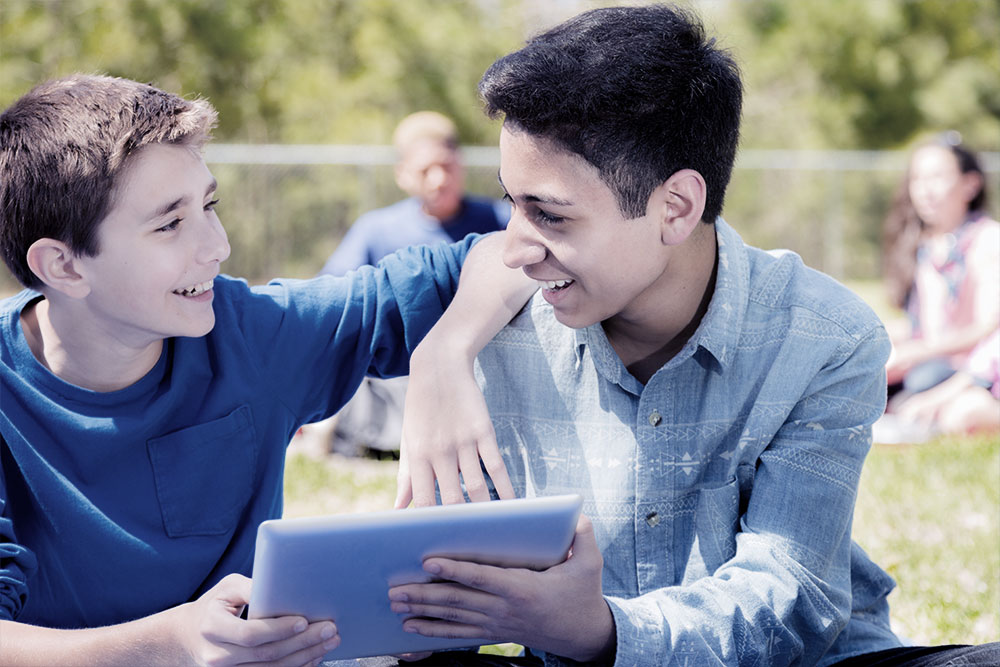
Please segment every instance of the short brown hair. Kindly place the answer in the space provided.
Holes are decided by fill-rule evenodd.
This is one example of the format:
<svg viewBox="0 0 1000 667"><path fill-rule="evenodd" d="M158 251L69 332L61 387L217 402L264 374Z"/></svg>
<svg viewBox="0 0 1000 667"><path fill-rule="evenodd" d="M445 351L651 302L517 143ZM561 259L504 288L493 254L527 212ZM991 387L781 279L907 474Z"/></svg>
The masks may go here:
<svg viewBox="0 0 1000 667"><path fill-rule="evenodd" d="M207 100L188 100L146 84L119 78L79 74L41 84L17 100L0 117L0 254L13 275L26 287L38 288L41 283L28 266L26 256L30 245L40 238L51 238L65 242L76 255L93 256L99 252L96 230L113 205L113 191L131 156L144 145L163 143L187 145L200 149L208 140L218 114Z"/></svg>

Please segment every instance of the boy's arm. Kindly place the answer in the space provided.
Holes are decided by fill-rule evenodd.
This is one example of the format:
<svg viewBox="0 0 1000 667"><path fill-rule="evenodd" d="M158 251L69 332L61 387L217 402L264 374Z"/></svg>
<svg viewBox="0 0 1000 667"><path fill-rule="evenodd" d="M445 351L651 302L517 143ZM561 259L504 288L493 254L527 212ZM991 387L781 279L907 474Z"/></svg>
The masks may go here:
<svg viewBox="0 0 1000 667"><path fill-rule="evenodd" d="M495 435L482 394L474 378L473 363L477 354L522 307L538 286L521 272L504 266L501 258L505 231L482 238L470 252L464 264L455 298L438 322L414 351L410 361L410 377L405 404L396 507L406 507L412 499L416 506L435 505L435 478L445 504L464 500L459 474L472 501L489 500L489 495L480 463L484 464L501 498L513 498L513 490L497 446Z"/></svg>
<svg viewBox="0 0 1000 667"><path fill-rule="evenodd" d="M329 621L307 622L305 618L293 616L269 619L243 620L238 616L249 597L250 579L231 574L197 600L144 618L117 625L89 629L69 630L47 628L11 621L0 621L0 652L4 664L10 667L89 664L115 665L240 664L309 664L337 646L340 640L333 623Z"/></svg>

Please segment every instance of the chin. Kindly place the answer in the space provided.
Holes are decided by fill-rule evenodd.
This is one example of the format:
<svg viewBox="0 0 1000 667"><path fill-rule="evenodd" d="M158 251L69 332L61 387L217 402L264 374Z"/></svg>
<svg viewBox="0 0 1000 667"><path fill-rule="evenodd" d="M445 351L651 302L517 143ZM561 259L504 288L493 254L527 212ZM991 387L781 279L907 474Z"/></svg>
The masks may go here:
<svg viewBox="0 0 1000 667"><path fill-rule="evenodd" d="M215 323L214 312L211 318L197 325L192 325L187 332L181 335L187 337L196 338L205 336L213 330Z"/></svg>
<svg viewBox="0 0 1000 667"><path fill-rule="evenodd" d="M574 329L584 329L601 320L595 320L591 318L587 318L576 314L564 313L554 309L554 315L557 321L564 326Z"/></svg>

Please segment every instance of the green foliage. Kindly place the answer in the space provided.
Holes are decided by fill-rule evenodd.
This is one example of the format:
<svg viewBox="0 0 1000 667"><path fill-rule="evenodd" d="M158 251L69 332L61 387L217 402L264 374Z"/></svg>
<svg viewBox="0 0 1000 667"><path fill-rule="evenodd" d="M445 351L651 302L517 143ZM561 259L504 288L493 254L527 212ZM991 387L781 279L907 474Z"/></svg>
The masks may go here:
<svg viewBox="0 0 1000 667"><path fill-rule="evenodd" d="M37 82L76 71L100 72L149 82L177 93L206 96L221 112L217 140L259 143L386 143L397 120L418 108L432 108L453 116L468 143L495 143L495 128L481 115L476 88L480 75L497 55L516 46L521 34L516 12L504 11L512 2L477 3L440 0L245 0L173 0L5 0L0 10L0 92L0 105L5 106Z"/></svg>
<svg viewBox="0 0 1000 667"><path fill-rule="evenodd" d="M482 115L476 89L481 74L496 57L519 46L524 37L578 11L612 2L585 0L541 4L525 0L121 0L0 0L0 107L5 107L37 82L76 71L101 72L151 82L170 91L207 97L220 110L219 142L387 144L398 118L419 108L436 109L456 118L465 144L496 146L497 126ZM749 149L895 149L930 131L958 128L972 148L1000 151L1000 3L995 0L839 0L835 2L783 0L683 0L704 17L708 29L739 60L747 83L742 146ZM276 276L312 276L361 210L400 198L387 168L318 166L307 168L211 165L221 184L222 215L234 249L225 270L257 282ZM899 171L839 171L832 169L737 169L729 192L725 214L751 244L794 249L812 266L843 278L869 278L879 275L879 232ZM497 195L491 167L469 177L474 193ZM0 271L0 292L16 289L6 271Z"/></svg>
<svg viewBox="0 0 1000 667"><path fill-rule="evenodd" d="M899 147L927 130L959 129L971 144L984 150L1000 148L1000 4L994 0L841 0L834 2L793 2L789 0L756 0L752 2L723 3L716 20L724 42L732 41L744 66L748 92L745 135L753 147L861 148L868 149Z"/></svg>

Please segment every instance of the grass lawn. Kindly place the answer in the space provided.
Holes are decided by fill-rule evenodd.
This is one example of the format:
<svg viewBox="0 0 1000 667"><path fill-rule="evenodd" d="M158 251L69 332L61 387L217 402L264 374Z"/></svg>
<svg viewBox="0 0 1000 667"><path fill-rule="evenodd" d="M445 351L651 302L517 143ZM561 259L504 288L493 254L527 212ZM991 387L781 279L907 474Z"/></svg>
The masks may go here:
<svg viewBox="0 0 1000 667"><path fill-rule="evenodd" d="M942 438L916 446L876 445L865 464L855 516L854 539L897 580L898 588L890 596L893 623L898 633L918 643L978 643L1000 640L1000 439L995 435L970 438Z"/></svg>
<svg viewBox="0 0 1000 667"><path fill-rule="evenodd" d="M940 439L917 446L874 446L863 473L855 518L854 539L898 581L898 587L890 597L894 625L900 634L919 644L980 643L1000 639L1000 438L990 437ZM395 495L396 462L332 457L318 462L296 453L289 456L286 478L286 517L390 508Z"/></svg>

